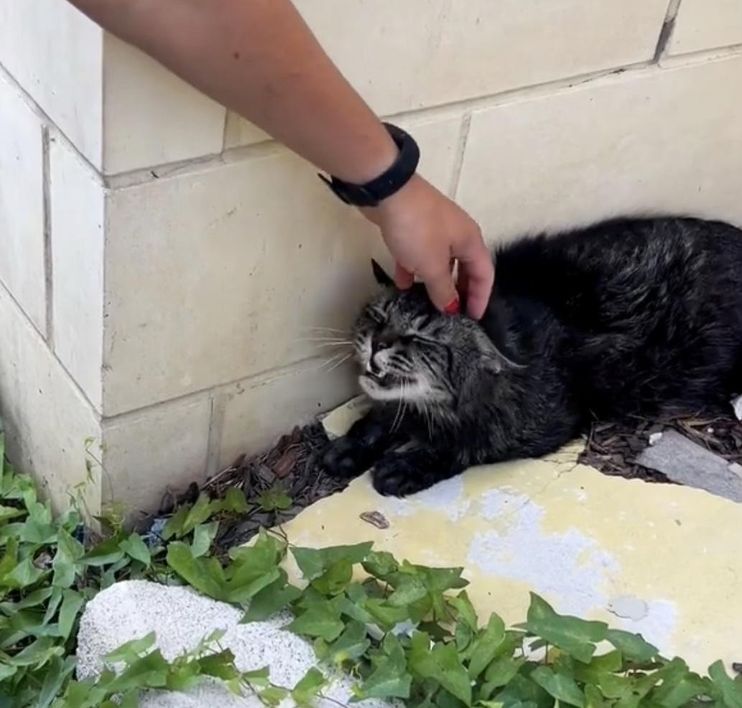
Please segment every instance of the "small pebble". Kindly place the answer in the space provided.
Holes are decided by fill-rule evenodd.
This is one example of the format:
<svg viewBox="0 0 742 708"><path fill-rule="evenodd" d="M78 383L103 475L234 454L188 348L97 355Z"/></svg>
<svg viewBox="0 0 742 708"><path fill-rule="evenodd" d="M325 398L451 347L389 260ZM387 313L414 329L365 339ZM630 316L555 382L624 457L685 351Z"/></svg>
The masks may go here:
<svg viewBox="0 0 742 708"><path fill-rule="evenodd" d="M377 511L372 511L368 512L364 512L360 514L360 519L374 526L379 529L388 529L390 525L389 522L384 515Z"/></svg>
<svg viewBox="0 0 742 708"><path fill-rule="evenodd" d="M655 445L662 437L663 433L661 432L654 432L649 435L649 444L651 445Z"/></svg>

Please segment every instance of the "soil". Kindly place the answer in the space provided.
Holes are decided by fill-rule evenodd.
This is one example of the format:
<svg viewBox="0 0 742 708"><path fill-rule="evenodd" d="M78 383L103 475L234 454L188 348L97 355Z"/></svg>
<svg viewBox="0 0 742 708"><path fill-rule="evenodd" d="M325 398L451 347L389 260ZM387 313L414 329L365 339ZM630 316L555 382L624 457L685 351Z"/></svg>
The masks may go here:
<svg viewBox="0 0 742 708"><path fill-rule="evenodd" d="M250 458L240 457L230 466L207 481L202 489L214 497L223 497L229 487L236 487L243 491L252 510L238 519L227 519L221 522L219 536L215 540L218 547L227 548L244 543L262 527L270 527L282 524L292 519L303 509L321 499L344 489L348 483L328 476L319 465L318 458L330 440L320 422L296 428L289 434L282 436L276 445L268 451ZM280 508L270 509L279 497L283 499Z"/></svg>

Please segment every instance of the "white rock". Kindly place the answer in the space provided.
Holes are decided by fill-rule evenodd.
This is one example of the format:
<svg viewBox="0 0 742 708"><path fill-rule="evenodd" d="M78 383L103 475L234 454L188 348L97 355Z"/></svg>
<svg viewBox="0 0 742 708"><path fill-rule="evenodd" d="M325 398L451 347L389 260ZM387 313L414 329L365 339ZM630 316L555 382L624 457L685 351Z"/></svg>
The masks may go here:
<svg viewBox="0 0 742 708"><path fill-rule="evenodd" d="M140 638L154 631L157 637L157 645L166 659L171 660L183 652L194 648L217 628L227 631L219 643L222 648L230 648L234 654L236 667L244 671L269 667L271 680L276 685L293 687L317 661L310 643L283 629L289 618L283 614L267 621L239 624L243 612L229 605L200 596L188 588L161 585L145 581L125 581L113 585L100 593L88 604L81 619L78 637L78 678L83 679L101 672L105 655L129 640ZM205 682L187 693L150 691L140 702L141 708L194 708L216 704L221 708L257 708L263 705L255 696L236 697L217 682ZM352 695L350 678L323 670L332 680L323 692L330 700L318 700L317 705L323 708L334 708L338 701L347 705ZM368 708L391 705L380 701L368 701L357 703ZM284 701L283 705L293 705L292 701Z"/></svg>

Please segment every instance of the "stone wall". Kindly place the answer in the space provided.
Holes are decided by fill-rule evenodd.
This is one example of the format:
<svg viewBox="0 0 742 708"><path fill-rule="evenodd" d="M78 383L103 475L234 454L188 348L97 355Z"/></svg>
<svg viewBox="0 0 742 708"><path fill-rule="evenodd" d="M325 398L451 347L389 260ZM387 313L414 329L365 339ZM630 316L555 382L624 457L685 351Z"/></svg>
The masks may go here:
<svg viewBox="0 0 742 708"><path fill-rule="evenodd" d="M0 0L0 396L12 460L40 477L57 503L82 482L92 511L111 498L138 509L156 505L163 490L212 473L243 451L254 452L290 426L332 406L354 392L351 371L343 366L334 369L312 338L310 327L346 327L372 287L368 256L384 256L378 237L360 218L328 195L311 168L243 120L196 92L145 56L101 31L61 0ZM742 221L742 0L418 0L298 0L299 8L335 60L376 111L413 131L422 147L422 173L469 209L492 241L513 238L525 232L578 224L621 213L679 212Z"/></svg>

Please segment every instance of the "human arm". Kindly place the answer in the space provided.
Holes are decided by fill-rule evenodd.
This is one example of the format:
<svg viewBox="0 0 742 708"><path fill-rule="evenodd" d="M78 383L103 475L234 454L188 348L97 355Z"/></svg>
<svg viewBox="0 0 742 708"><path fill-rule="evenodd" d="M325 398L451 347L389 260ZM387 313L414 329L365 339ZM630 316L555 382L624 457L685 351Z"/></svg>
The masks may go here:
<svg viewBox="0 0 742 708"><path fill-rule="evenodd" d="M321 169L345 181L360 185L384 172L396 159L397 147L377 117L338 71L289 0L68 0L104 28L141 49L206 94L254 123L280 142ZM458 257L468 286L468 311L477 319L483 313L492 285L492 265L477 224L462 210L417 174L400 191L363 213L378 226L397 264L396 281L402 287L410 285L413 272L425 282L433 302L442 310L457 296L448 263Z"/></svg>

